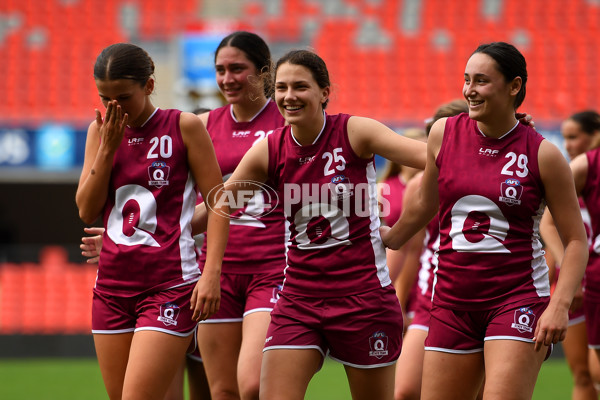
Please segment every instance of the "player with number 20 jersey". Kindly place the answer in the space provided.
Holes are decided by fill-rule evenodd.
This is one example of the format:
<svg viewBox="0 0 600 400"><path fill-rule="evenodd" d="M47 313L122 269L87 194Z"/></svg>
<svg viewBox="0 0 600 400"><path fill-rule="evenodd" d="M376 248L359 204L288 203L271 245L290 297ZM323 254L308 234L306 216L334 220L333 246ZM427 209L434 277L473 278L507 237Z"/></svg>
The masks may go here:
<svg viewBox="0 0 600 400"><path fill-rule="evenodd" d="M180 110L157 110L141 128L126 128L123 140L127 145L119 147L114 158L113 171L120 171L112 174L108 198L103 217L105 231L99 266L96 290L106 294L122 296L133 296L152 291L158 291L194 282L199 279L200 273L197 263L190 223L194 210L197 194L194 180L189 172L187 160L187 150L183 142L179 126ZM161 268L153 268L159 259Z"/></svg>

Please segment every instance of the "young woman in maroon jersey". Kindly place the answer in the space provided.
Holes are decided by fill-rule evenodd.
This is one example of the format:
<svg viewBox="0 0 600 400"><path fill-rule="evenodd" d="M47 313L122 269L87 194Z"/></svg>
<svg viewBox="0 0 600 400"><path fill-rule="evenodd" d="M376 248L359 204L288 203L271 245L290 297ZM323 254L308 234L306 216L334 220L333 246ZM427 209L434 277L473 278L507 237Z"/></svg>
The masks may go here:
<svg viewBox="0 0 600 400"><path fill-rule="evenodd" d="M594 351L593 363L597 364L600 359L600 323L599 319L600 311L600 233L600 192L599 188L600 180L600 143L596 142L593 149L575 158L571 163L575 185L578 193L583 199L589 211L593 235L589 249L589 262L585 273L584 308L588 341L588 347ZM561 276L564 272L561 266ZM555 221L557 217L553 214Z"/></svg>
<svg viewBox="0 0 600 400"><path fill-rule="evenodd" d="M396 366L395 391L395 400L419 400L421 396L421 390L424 350L424 344L429 328L429 319L434 272L437 262L437 257L436 253L439 246L439 222L436 216L421 230L410 239L402 248L405 253L405 259L402 272L396 283L396 290L399 296L412 286L417 288L415 297L412 306L414 313L403 337L402 351ZM427 136L434 122L441 118L458 115L469 111L466 100L458 99L440 106L436 111L431 121L427 121L426 130ZM408 181L403 197L403 208L410 202L419 202L419 189L424 171L419 171L413 178Z"/></svg>
<svg viewBox="0 0 600 400"><path fill-rule="evenodd" d="M581 287L577 292L569 311L569 323L567 333L562 346L573 377L573 389L572 396L573 400L597 399L597 392L591 372L600 370L597 358L592 350L588 348L587 332L586 327L587 323L583 307L583 288ZM596 111L588 110L573 114L561 123L561 133L563 137L565 149L571 161L600 143L596 143L600 137L600 116ZM550 213L545 213L541 223L540 229L546 248L555 259L561 260L563 256L562 251L562 243L557 231ZM593 238L589 211L580 197L581 211L590 243ZM559 274L560 265L556 265L556 273ZM594 259L590 254L590 260Z"/></svg>
<svg viewBox="0 0 600 400"><path fill-rule="evenodd" d="M103 120L99 110L88 130L84 163L76 197L81 219L90 225L102 214L105 230L93 300L92 329L100 369L110 399L162 399L189 344L197 322L207 318L219 309L221 263L227 239L229 220L220 216L229 209L214 202L222 188L222 178L210 139L202 123L195 115L174 110L160 110L149 101L154 88L154 63L144 50L132 44L119 43L105 48L97 58L94 68L94 76L99 94L107 110ZM208 221L208 232L215 238L209 245L205 267L201 277L191 232L191 221L197 194L197 187L212 208Z"/></svg>
<svg viewBox="0 0 600 400"><path fill-rule="evenodd" d="M426 340L422 392L422 399L474 399L485 376L484 399L531 399L539 370L550 345L564 339L569 305L581 280L587 259L587 241L568 164L558 149L531 128L519 124L514 113L524 100L527 75L525 59L514 46L502 42L480 45L469 59L465 68L463 94L469 105L469 114L438 120L433 126L428 140L427 161L421 188L421 202L409 204L397 224L383 233L384 243L396 249L421 228L439 211L440 225L440 244L428 336ZM539 238L539 222L546 203L553 214L565 248L561 275L551 300L548 272Z"/></svg>
<svg viewBox="0 0 600 400"><path fill-rule="evenodd" d="M201 351L189 355L187 360L190 386L190 395L193 400L200 400L203 387L195 384L202 381L205 369L212 399L240 398L245 399L258 399L262 350L271 311L277 299L277 293L283 281L283 269L285 265L284 226L282 208L274 208L265 213L261 207L271 206L261 192L248 207L233 214L221 277L221 309L198 326L198 346ZM269 92L271 60L269 48L262 38L252 32L238 31L225 37L215 51L216 82L228 105L200 114L200 118L209 132L222 173L226 176L231 174L247 150L285 123L274 102L266 96ZM102 244L98 237L82 238L84 256L93 257ZM180 393L181 379L172 386L172 393ZM201 267L205 262L206 238L200 261ZM98 234L90 229L89 234Z"/></svg>
<svg viewBox="0 0 600 400"><path fill-rule="evenodd" d="M394 364L400 352L402 328L402 313L386 267L385 252L379 233L379 222L374 155L378 154L400 164L424 168L426 144L399 135L376 120L343 114L328 115L323 111L329 101L330 85L328 71L322 59L312 52L298 50L287 53L277 62L275 72L275 102L289 125L276 131L265 140L259 142L248 151L226 184L235 196L247 181L268 182L276 189L285 212L289 235L284 284L272 314L265 344L261 375L260 399L303 399L310 380L320 367L326 354L343 363L347 373L353 399L393 399ZM202 230L202 217L198 212L196 229Z"/></svg>
<svg viewBox="0 0 600 400"><path fill-rule="evenodd" d="M267 209L271 205L265 192L256 195L247 207L232 214L229 238L223 261L221 284L222 295L220 311L198 325L198 342L201 356L204 364L213 400L239 398L245 400L258 399L263 345L270 319L270 313L277 299L277 293L283 281L283 269L285 265L285 242L283 217L281 208ZM228 104L224 106L200 115L211 137L222 173L226 176L232 173L246 152L256 143L270 134L285 123L274 102L267 97L270 90L268 77L272 62L269 48L262 38L251 32L239 31L226 36L220 43L215 52L216 81L221 92ZM206 241L210 244L211 236L207 235Z"/></svg>

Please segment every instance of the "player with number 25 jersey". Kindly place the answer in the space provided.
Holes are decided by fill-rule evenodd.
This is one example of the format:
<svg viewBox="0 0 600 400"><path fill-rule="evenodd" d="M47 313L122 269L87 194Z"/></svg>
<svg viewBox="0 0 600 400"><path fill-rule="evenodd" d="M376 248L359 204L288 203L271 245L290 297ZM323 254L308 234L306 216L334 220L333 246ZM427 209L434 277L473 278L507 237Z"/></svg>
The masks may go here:
<svg viewBox="0 0 600 400"><path fill-rule="evenodd" d="M290 238L284 287L286 292L311 297L332 297L355 294L391 285L386 263L385 250L378 233L379 223L376 193L376 173L373 159L361 159L351 149L346 130L349 114L326 115L323 129L313 145L301 146L295 142L289 126L279 129L269 137L269 174L279 192L289 226Z"/></svg>

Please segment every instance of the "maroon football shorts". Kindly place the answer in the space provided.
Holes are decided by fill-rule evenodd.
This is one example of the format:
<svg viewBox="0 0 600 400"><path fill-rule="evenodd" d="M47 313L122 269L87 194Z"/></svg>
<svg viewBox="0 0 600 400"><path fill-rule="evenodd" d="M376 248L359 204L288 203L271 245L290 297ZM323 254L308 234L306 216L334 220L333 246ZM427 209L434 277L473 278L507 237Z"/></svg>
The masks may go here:
<svg viewBox="0 0 600 400"><path fill-rule="evenodd" d="M92 334L113 334L146 330L160 331L178 336L187 336L195 332L196 322L192 320L193 312L190 308L190 302L195 283L153 293L140 295L132 297L122 297L104 294L94 289L92 307Z"/></svg>
<svg viewBox="0 0 600 400"><path fill-rule="evenodd" d="M528 299L522 301L508 304L491 310L461 311L444 308L432 305L428 336L425 342L425 349L459 354L464 353L471 353L483 351L484 341L491 340L514 340L532 343L537 323L541 315L549 303L549 297Z"/></svg>
<svg viewBox="0 0 600 400"><path fill-rule="evenodd" d="M200 322L202 323L242 322L244 316L254 312L271 312L278 298L282 286L284 275L282 270L274 273L248 274L221 273L221 301L219 311L206 320Z"/></svg>
<svg viewBox="0 0 600 400"><path fill-rule="evenodd" d="M402 341L403 322L401 309L393 285L346 297L322 298L306 297L282 293L271 315L271 322L267 334L264 351L280 349L316 349L325 357L326 355L346 365L358 368L371 368L387 366L394 363L399 357Z"/></svg>

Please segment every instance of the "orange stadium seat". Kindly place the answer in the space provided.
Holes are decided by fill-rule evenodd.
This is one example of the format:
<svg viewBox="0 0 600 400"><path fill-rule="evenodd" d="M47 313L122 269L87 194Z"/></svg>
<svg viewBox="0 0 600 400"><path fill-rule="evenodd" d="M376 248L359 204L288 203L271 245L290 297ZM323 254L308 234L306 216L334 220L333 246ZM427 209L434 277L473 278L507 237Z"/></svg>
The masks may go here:
<svg viewBox="0 0 600 400"><path fill-rule="evenodd" d="M5 263L0 268L0 333L7 334L19 332L21 328L20 323L22 313L23 291L22 292L24 278L20 265Z"/></svg>
<svg viewBox="0 0 600 400"><path fill-rule="evenodd" d="M367 2L358 0L338 0L339 8L332 11L326 3L309 0L279 1L280 11L269 15L266 1L244 0L240 17L232 20L228 26L253 30L265 35L265 39L281 48L311 47L326 60L333 85L332 98L328 111L369 116L394 125L422 124L441 103L460 97L465 62L477 45L486 41L503 40L515 43L526 56L529 73L527 97L522 109L544 124L557 126L559 122L573 112L590 108L600 110L600 74L597 70L600 59L600 6L593 1L506 0L494 3L500 8L494 13L485 16L480 2L435 0L420 1L416 10L414 31L404 31L401 22L407 1L385 0ZM185 28L199 30L215 21L203 20L201 0L168 1L158 0L83 0L67 2L52 0L1 0L0 13L16 23L0 38L1 79L0 125L33 125L50 120L83 126L93 119L93 109L100 105L91 75L91 69L98 52L107 45L119 41L174 43ZM69 264L63 249L51 248L45 251L39 264L0 264L0 334L15 333L90 332L91 293L96 271L94 266ZM389 46L361 42L359 35L366 20L375 22L377 31L390 40ZM137 13L138 21L130 33L121 25L124 9Z"/></svg>
<svg viewBox="0 0 600 400"><path fill-rule="evenodd" d="M461 74L466 59L480 42L498 40L512 41L525 53L530 69L530 83L525 106L536 119L556 123L578 108L600 108L600 81L595 67L600 59L596 49L600 47L600 6L590 1L507 0L495 3L498 8L489 12L467 0L448 2L444 0L420 1L414 10L415 31L403 32L402 19L407 3L393 0L372 1L338 0L336 8L311 0L279 1L277 12L272 12L265 1L248 0L241 3L241 16L233 18L229 26L241 27L263 33L268 42L293 47L310 46L327 61L337 92L330 110L376 115L388 122L412 122L430 114L441 102L460 96ZM19 15L22 23L7 32L0 44L0 58L6 61L1 69L11 77L0 84L0 89L7 97L0 104L0 123L20 122L31 124L48 118L78 124L87 123L98 101L89 72L97 53L109 43L129 40L173 42L186 27L211 26L211 21L202 19L203 2L195 0L168 2L157 0L80 0L76 2L57 2L53 0L4 0L0 6L0 11L8 15ZM358 34L366 19L375 22L380 32L391 40L388 48L372 49L359 42ZM137 13L137 31L127 32L121 25L124 9ZM93 26L100 19L103 28L79 30L79 26ZM361 60L361 53L377 53L373 60ZM586 81L575 92L573 78ZM39 44L32 47L31 36L36 31Z"/></svg>
<svg viewBox="0 0 600 400"><path fill-rule="evenodd" d="M91 331L92 290L95 279L95 267L91 266L69 265L69 272L65 277L65 282L66 296L68 300L65 314L64 327L67 331L77 333L86 333Z"/></svg>
<svg viewBox="0 0 600 400"><path fill-rule="evenodd" d="M28 334L89 333L91 329L91 316L92 290L96 275L96 266L85 264L68 264L66 251L61 247L52 246L44 249L40 255L40 264L26 263L18 264L0 263L0 334L24 333Z"/></svg>
<svg viewBox="0 0 600 400"><path fill-rule="evenodd" d="M28 263L22 265L24 278L22 290L23 296L21 306L21 328L24 334L33 334L40 331L45 331L44 319L45 295L45 283L42 276L42 269L40 265Z"/></svg>
<svg viewBox="0 0 600 400"><path fill-rule="evenodd" d="M21 23L8 33L0 45L0 58L8 61L6 68L12 77L7 80L6 87L7 100L0 105L0 123L8 123L23 122L27 125L36 125L47 120L79 123L90 120L90 103L82 104L81 97L76 91L67 90L71 81L76 80L74 87L86 87L87 99L96 92L91 82L89 72L96 56L100 49L111 43L124 40L118 25L117 2L113 0L105 1L100 8L97 1L87 0L72 3L68 2L63 4L48 0L39 1L26 0L19 2L11 1L1 6L20 18ZM80 26L92 26L99 20L103 20L103 29L99 30L86 29L81 31ZM85 75L78 71L86 71Z"/></svg>
<svg viewBox="0 0 600 400"><path fill-rule="evenodd" d="M197 5L198 2L191 0L172 1L152 0L132 2L129 4L136 4L139 12L140 33L140 37L145 40L150 40L167 41L173 39L177 34L181 32L181 27L185 26L188 21L198 14Z"/></svg>

